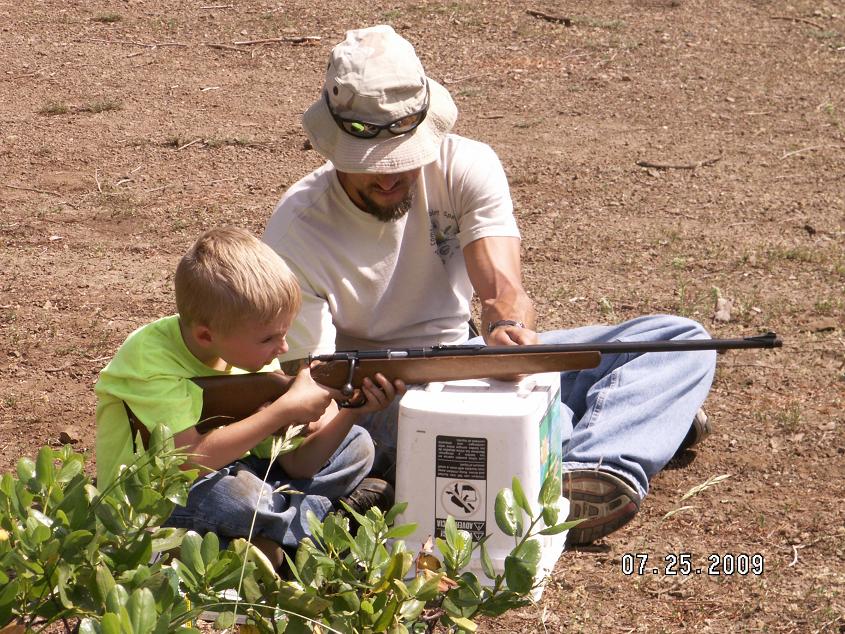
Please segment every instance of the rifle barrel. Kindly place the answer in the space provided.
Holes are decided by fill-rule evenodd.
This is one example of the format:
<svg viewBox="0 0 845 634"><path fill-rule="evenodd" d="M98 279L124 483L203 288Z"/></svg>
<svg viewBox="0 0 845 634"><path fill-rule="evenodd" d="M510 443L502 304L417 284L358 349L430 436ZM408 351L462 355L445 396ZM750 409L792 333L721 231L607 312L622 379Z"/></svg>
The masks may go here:
<svg viewBox="0 0 845 634"><path fill-rule="evenodd" d="M373 359L426 358L445 356L478 356L512 354L542 354L566 352L596 352L604 354L717 350L756 348L774 348L782 346L782 341L773 331L756 336L737 339L708 339L668 340L648 342L624 342L561 344L549 344L514 346L456 345L444 345L427 348L410 348L395 350L390 349L357 351L341 351L329 354L313 355L311 359L325 362Z"/></svg>

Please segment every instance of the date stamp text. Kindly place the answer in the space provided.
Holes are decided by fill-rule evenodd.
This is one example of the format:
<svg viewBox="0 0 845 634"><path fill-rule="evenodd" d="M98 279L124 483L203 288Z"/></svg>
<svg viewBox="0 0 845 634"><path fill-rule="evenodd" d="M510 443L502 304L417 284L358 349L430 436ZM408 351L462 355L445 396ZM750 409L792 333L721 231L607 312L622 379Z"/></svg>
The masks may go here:
<svg viewBox="0 0 845 634"><path fill-rule="evenodd" d="M696 575L719 576L762 576L765 569L765 556L759 553L715 553L707 555L706 560L696 560L691 553L667 553L661 557L653 556L647 553L636 552L623 554L620 562L621 572L627 576L659 575L670 576L685 576Z"/></svg>

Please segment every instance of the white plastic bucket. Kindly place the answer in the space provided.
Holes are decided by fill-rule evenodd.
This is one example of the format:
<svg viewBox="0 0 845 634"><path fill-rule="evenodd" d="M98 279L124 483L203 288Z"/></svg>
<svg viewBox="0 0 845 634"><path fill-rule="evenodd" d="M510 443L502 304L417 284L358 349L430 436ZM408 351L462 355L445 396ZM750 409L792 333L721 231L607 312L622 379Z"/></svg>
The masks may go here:
<svg viewBox="0 0 845 634"><path fill-rule="evenodd" d="M397 521L417 523L417 531L405 540L410 551L425 542L429 536L442 536L447 515L454 516L459 529L467 530L477 539L490 534L486 545L497 573L503 571L505 558L515 546L514 537L503 534L496 524L494 511L495 497L502 488L511 488L514 475L519 479L527 498L540 509L535 502L549 468L561 473L561 449L563 434L560 412L560 385L558 372L531 375L518 382L506 382L489 379L436 383L410 388L401 401L398 423L396 500L408 502L407 510ZM538 575L549 575L565 546L566 532L555 536L539 537L542 555ZM468 569L484 579L477 551ZM568 515L568 499L561 498L560 522ZM539 599L542 588L534 596Z"/></svg>

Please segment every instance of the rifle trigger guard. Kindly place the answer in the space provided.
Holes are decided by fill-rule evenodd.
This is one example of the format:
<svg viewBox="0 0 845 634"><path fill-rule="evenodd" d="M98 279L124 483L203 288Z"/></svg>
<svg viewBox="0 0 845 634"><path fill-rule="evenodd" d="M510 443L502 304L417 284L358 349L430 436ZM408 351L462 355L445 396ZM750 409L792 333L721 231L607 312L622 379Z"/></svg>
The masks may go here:
<svg viewBox="0 0 845 634"><path fill-rule="evenodd" d="M358 364L358 359L355 355L348 358L349 367L348 365L348 372L345 384L341 388L341 393L348 398L354 393L354 389L352 383L354 376L354 374Z"/></svg>

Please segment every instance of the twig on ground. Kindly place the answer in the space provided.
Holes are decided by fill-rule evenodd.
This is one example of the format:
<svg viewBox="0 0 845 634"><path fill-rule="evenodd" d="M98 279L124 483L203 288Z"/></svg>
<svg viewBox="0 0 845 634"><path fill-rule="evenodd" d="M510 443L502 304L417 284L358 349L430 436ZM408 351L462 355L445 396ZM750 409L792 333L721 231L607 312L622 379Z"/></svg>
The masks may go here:
<svg viewBox="0 0 845 634"><path fill-rule="evenodd" d="M480 115L479 118L482 119L500 119L505 117L505 115L503 114L491 114L487 115Z"/></svg>
<svg viewBox="0 0 845 634"><path fill-rule="evenodd" d="M177 148L177 152L185 149L193 145L202 141L203 140L202 138L198 138L185 144Z"/></svg>
<svg viewBox="0 0 845 634"><path fill-rule="evenodd" d="M57 192L48 190L8 184L3 184L3 186L12 189L27 191L51 195L61 197L61 194Z"/></svg>
<svg viewBox="0 0 845 634"><path fill-rule="evenodd" d="M824 30L825 27L814 22L808 19L800 17L788 16L770 16L771 19L778 20L783 20L803 23L808 24L820 30Z"/></svg>
<svg viewBox="0 0 845 634"><path fill-rule="evenodd" d="M799 557L798 553L798 549L804 547L804 545L792 545L793 555L793 559L788 565L788 567L792 567L798 563Z"/></svg>
<svg viewBox="0 0 845 634"><path fill-rule="evenodd" d="M47 368L46 367L44 371L48 373L57 373L69 369L73 364L72 360L63 365L58 367Z"/></svg>
<svg viewBox="0 0 845 634"><path fill-rule="evenodd" d="M3 80L8 81L14 80L22 78L30 77L38 75L40 71L35 71L33 72L27 73L8 77L4 77Z"/></svg>
<svg viewBox="0 0 845 634"><path fill-rule="evenodd" d="M668 586L661 589L642 588L643 591L654 596L659 596L668 592L676 591L683 585L691 580L695 576L690 575L672 583Z"/></svg>
<svg viewBox="0 0 845 634"><path fill-rule="evenodd" d="M749 367L762 368L772 370L777 370L782 368L763 364L753 363L721 363L722 366L727 367L735 368L740 367Z"/></svg>
<svg viewBox="0 0 845 634"><path fill-rule="evenodd" d="M270 43L290 43L297 44L322 41L320 36L293 36L289 37L283 36L276 38L270 38L253 40L237 41L232 43L236 45L256 45Z"/></svg>
<svg viewBox="0 0 845 634"><path fill-rule="evenodd" d="M810 146L789 152L788 152L781 156L781 160L793 155L794 155L809 151L826 148L845 149L845 146L833 145L818 145L816 146Z"/></svg>
<svg viewBox="0 0 845 634"><path fill-rule="evenodd" d="M99 171L97 167L95 170L95 181L97 189L99 193L103 193L101 183L99 177Z"/></svg>
<svg viewBox="0 0 845 634"><path fill-rule="evenodd" d="M698 220L700 219L690 214L686 214L681 212L673 211L670 210L666 212L671 215L678 216L692 220Z"/></svg>
<svg viewBox="0 0 845 634"><path fill-rule="evenodd" d="M567 27L572 26L572 21L570 18L562 16L557 16L534 10L529 9L525 12L533 17L535 17L550 22L562 24Z"/></svg>
<svg viewBox="0 0 845 634"><path fill-rule="evenodd" d="M148 48L169 47L188 47L188 44L179 42L156 42L148 43L126 40L113 40L94 38L82 39L74 40L74 42L81 43L91 42L98 43L140 46Z"/></svg>
<svg viewBox="0 0 845 634"><path fill-rule="evenodd" d="M249 50L240 48L233 46L223 44L209 43L205 43L202 45L211 48L242 53L251 54Z"/></svg>
<svg viewBox="0 0 845 634"><path fill-rule="evenodd" d="M233 8L234 5L230 4L226 4L228 5L211 5L201 6L200 8L201 10L205 10L224 9Z"/></svg>
<svg viewBox="0 0 845 634"><path fill-rule="evenodd" d="M710 166L721 160L721 156L714 158L700 161L690 164L672 164L658 163L642 160L636 162L636 165L647 168L660 169L695 169L706 166Z"/></svg>
<svg viewBox="0 0 845 634"><path fill-rule="evenodd" d="M470 75L460 77L452 79L444 79L443 83L448 85L458 83L466 80L475 78L482 77L489 74L488 72L481 72L483 73L478 73Z"/></svg>

